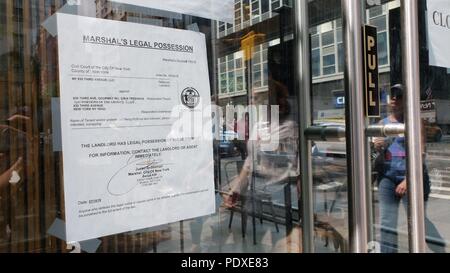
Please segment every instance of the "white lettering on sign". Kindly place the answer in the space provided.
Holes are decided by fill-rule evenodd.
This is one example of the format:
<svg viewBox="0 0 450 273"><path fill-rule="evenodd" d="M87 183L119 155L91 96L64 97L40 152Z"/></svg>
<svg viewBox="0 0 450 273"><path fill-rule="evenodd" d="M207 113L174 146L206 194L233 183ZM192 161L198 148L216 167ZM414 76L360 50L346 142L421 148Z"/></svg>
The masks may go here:
<svg viewBox="0 0 450 273"><path fill-rule="evenodd" d="M339 105L344 105L345 103L345 97L343 96L341 97L337 97L336 100L336 104Z"/></svg>

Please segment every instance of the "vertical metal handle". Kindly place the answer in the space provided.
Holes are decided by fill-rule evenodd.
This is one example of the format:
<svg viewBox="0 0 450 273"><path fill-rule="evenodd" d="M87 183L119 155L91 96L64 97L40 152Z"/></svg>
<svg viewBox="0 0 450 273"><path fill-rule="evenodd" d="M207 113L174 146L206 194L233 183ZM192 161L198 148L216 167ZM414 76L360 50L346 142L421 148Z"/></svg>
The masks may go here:
<svg viewBox="0 0 450 273"><path fill-rule="evenodd" d="M408 197L408 223L410 252L415 253L426 252L425 241L424 208L423 181L423 169L421 140L421 121L419 109L420 101L420 71L419 52L418 1L414 0L402 0L401 5L402 18L401 22L402 36L402 44L403 76L405 88L405 107L406 129L407 169Z"/></svg>
<svg viewBox="0 0 450 273"><path fill-rule="evenodd" d="M367 189L366 185L367 181L366 173L367 169L367 158L365 130L364 103L363 90L364 90L363 63L361 60L363 55L362 44L362 5L360 0L355 1L351 0L341 0L343 15L345 46L345 74L346 104L347 110L346 117L347 151L348 155L347 160L349 179L349 230L351 251L358 253L366 253L368 240L367 197Z"/></svg>
<svg viewBox="0 0 450 273"><path fill-rule="evenodd" d="M310 55L309 32L308 1L294 1L295 15L295 55L296 75L295 79L296 83L296 88L299 100L299 132L300 152L301 187L302 203L301 207L302 211L302 228L303 252L308 253L314 252L314 225L312 169L311 148L311 143L306 137L304 132L311 124L311 105L310 101L311 87Z"/></svg>

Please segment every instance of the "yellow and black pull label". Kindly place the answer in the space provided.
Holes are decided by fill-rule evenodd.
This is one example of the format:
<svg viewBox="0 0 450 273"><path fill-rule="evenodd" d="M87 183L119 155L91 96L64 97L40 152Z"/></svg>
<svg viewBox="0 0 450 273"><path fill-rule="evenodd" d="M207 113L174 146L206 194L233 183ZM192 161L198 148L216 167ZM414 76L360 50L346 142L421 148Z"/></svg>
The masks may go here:
<svg viewBox="0 0 450 273"><path fill-rule="evenodd" d="M380 103L379 80L378 61L377 38L377 28L366 24L363 28L364 58L364 68L365 90L366 112L366 117L380 117L381 107Z"/></svg>

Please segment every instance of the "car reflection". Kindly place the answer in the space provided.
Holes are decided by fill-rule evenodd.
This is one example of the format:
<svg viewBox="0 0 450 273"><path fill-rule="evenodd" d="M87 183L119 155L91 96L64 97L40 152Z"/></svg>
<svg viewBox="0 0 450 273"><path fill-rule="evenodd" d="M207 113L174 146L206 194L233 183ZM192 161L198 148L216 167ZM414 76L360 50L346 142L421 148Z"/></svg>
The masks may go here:
<svg viewBox="0 0 450 273"><path fill-rule="evenodd" d="M221 157L232 157L239 156L240 153L238 148L239 134L233 131L229 130L225 131L221 131L220 134L219 152Z"/></svg>

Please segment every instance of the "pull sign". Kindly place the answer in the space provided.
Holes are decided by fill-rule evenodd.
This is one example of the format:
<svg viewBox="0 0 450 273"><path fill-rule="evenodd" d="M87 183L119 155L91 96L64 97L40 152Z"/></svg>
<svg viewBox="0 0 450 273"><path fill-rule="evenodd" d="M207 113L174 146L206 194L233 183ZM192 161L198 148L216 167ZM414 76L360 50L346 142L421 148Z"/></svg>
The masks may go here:
<svg viewBox="0 0 450 273"><path fill-rule="evenodd" d="M365 25L363 29L364 49L364 69L365 89L366 111L366 117L380 117L381 109L380 101L381 101L379 89L378 61L377 38L377 28L369 25Z"/></svg>

